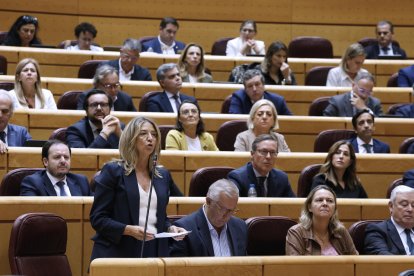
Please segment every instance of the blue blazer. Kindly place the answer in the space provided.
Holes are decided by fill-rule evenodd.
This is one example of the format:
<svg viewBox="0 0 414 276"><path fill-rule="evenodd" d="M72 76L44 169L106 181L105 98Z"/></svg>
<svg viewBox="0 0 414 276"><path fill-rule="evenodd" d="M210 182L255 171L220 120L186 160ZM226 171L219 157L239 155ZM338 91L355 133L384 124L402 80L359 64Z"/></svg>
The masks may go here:
<svg viewBox="0 0 414 276"><path fill-rule="evenodd" d="M414 104L407 104L400 107L395 111L395 115L397 115L406 118L414 118Z"/></svg>
<svg viewBox="0 0 414 276"><path fill-rule="evenodd" d="M230 114L249 114L251 109L253 105L250 99L244 89L242 89L233 93L231 99L229 111ZM274 93L270 93L266 91L264 93L264 99L271 101L275 105L278 115L292 115L291 111L289 110L285 101L284 97Z"/></svg>
<svg viewBox="0 0 414 276"><path fill-rule="evenodd" d="M378 44L375 44L371 45L367 45L369 46L365 47L366 57L368 59L377 59L379 55L380 49ZM402 49L393 44L392 47L394 55L400 55L402 60L407 58L405 51Z"/></svg>
<svg viewBox="0 0 414 276"><path fill-rule="evenodd" d="M398 86L401 87L412 87L414 83L414 65L412 65L407 67L406 67L399 70L398 75L398 80L397 78Z"/></svg>
<svg viewBox="0 0 414 276"><path fill-rule="evenodd" d="M8 146L13 147L21 147L27 140L31 140L32 138L25 127L20 126L12 124L8 124L7 127L7 142Z"/></svg>
<svg viewBox="0 0 414 276"><path fill-rule="evenodd" d="M91 259L109 257L117 258L140 257L141 242L130 236L123 235L124 230L127 225L139 225L139 214L140 198L137 180L135 171L132 171L129 175L125 175L123 167L117 162L110 162L103 167L100 175L95 178L96 185L94 201L90 213L90 219L92 227L96 230L96 234L92 239L94 242ZM157 208L156 212L157 218L156 227L158 232L162 232L166 231L170 225L166 212L170 194L175 185L169 172L163 168L158 168L162 178L158 177L154 177L153 183L154 191L157 196ZM158 251L158 257L169 256L168 239L157 239Z"/></svg>
<svg viewBox="0 0 414 276"><path fill-rule="evenodd" d="M174 225L193 231L183 240L179 241L173 240L170 249L170 256L175 257L195 257L214 256L214 251L208 226L207 221L204 215L202 207L199 210L174 222ZM232 216L227 223L228 239L232 256L246 256L247 236L247 227L245 222L238 218Z"/></svg>
<svg viewBox="0 0 414 276"><path fill-rule="evenodd" d="M272 169L269 174L267 179L268 191L267 197L296 197L293 191L289 182L288 177L286 173L280 170ZM256 176L255 176L251 162L248 162L245 166L241 167L230 172L226 177L233 182L238 186L239 190L239 195L242 197L247 197L247 194L250 184L258 185Z"/></svg>
<svg viewBox="0 0 414 276"><path fill-rule="evenodd" d="M151 47L153 52L161 54L162 54L162 51L160 43L157 36L154 39L147 41L142 44L142 52L147 52ZM179 41L175 41L174 52L177 54L181 52L185 47L185 45L184 43Z"/></svg>
<svg viewBox="0 0 414 276"><path fill-rule="evenodd" d="M370 255L407 255L402 242L397 230L390 219L389 219L382 222L369 224L366 228L365 233L365 237L364 244L365 254Z"/></svg>
<svg viewBox="0 0 414 276"><path fill-rule="evenodd" d="M167 95L165 92L154 95L147 100L147 112L174 112L169 99ZM197 102L197 101L194 97L185 95L180 92L180 96L179 96L181 103L185 100L189 100Z"/></svg>
<svg viewBox="0 0 414 276"><path fill-rule="evenodd" d="M135 112L137 111L133 103L132 97L128 95L128 94L122 91L118 91L117 98L115 102L113 103L114 111L128 111ZM84 100L87 94L87 93L92 90L87 90L79 95L77 102L77 109L80 110L84 110L83 106Z"/></svg>
<svg viewBox="0 0 414 276"><path fill-rule="evenodd" d="M389 145L376 139L373 139L373 149L374 153L390 153L390 149ZM359 153L359 150L357 141L357 137L355 137L349 140L349 141L352 145L354 149L355 153Z"/></svg>
<svg viewBox="0 0 414 276"><path fill-rule="evenodd" d="M106 141L102 136L98 135L95 139L87 117L85 117L73 125L68 127L66 131L66 141L71 148L101 148L118 149L119 142L119 138L115 134L111 134ZM125 127L121 124L122 129Z"/></svg>
<svg viewBox="0 0 414 276"><path fill-rule="evenodd" d="M134 72L131 76L131 81L152 81L152 78L150 73L149 70L136 64L134 66ZM119 73L120 68L119 67L119 59L116 60L112 60L101 63L101 65L109 65L117 69Z"/></svg>
<svg viewBox="0 0 414 276"><path fill-rule="evenodd" d="M42 170L31 175L25 177L22 181L20 189L20 196L57 196L56 192L46 172L46 170ZM89 182L86 176L78 174L68 173L66 176L66 181L72 196L93 196L89 186Z"/></svg>

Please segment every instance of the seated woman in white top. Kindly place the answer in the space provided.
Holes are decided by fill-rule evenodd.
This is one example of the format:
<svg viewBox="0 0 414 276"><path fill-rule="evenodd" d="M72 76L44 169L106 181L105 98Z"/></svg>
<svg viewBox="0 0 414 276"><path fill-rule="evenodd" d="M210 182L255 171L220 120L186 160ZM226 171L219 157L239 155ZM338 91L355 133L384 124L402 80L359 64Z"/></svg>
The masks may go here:
<svg viewBox="0 0 414 276"><path fill-rule="evenodd" d="M199 45L194 43L190 43L186 45L186 46L181 55L179 59L178 65L180 69L180 73L183 82L198 83L209 83L213 82L211 75L210 75L205 72L204 61L204 52L203 48Z"/></svg>
<svg viewBox="0 0 414 276"><path fill-rule="evenodd" d="M240 37L227 41L226 56L235 56L258 55L265 55L265 45L263 41L255 40L254 38L257 33L256 21L252 20L246 20L241 24L240 31Z"/></svg>
<svg viewBox="0 0 414 276"><path fill-rule="evenodd" d="M69 40L65 41L65 49L68 50L85 50L96 51L100 52L105 51L101 47L93 45L94 39L96 38L97 32L95 26L87 22L82 22L84 23L81 23L75 27L75 35L77 39L77 44L75 45L71 45L71 41Z"/></svg>
<svg viewBox="0 0 414 276"><path fill-rule="evenodd" d="M274 131L279 128L277 116L277 111L274 105L271 101L264 99L258 101L252 106L247 123L248 128L249 129L245 131L238 134L234 146L236 151L252 151L252 144L256 137L263 134L270 134L274 136L277 140L278 146L278 152L291 152L285 140L284 136Z"/></svg>
<svg viewBox="0 0 414 276"><path fill-rule="evenodd" d="M166 150L177 150L200 151L219 151L214 141L213 136L204 130L204 124L200 116L201 112L200 108L197 103L189 100L184 100L178 109L177 116L177 120L175 129L169 131L166 138Z"/></svg>
<svg viewBox="0 0 414 276"><path fill-rule="evenodd" d="M339 66L331 69L328 74L326 86L335 87L352 87L352 83L356 76L363 73L367 73L368 71L362 68L365 58L366 54L364 49L362 45L358 43L354 43L349 46L346 50L343 56Z"/></svg>
<svg viewBox="0 0 414 276"><path fill-rule="evenodd" d="M41 89L41 80L38 61L30 58L22 59L16 66L15 81L15 89L10 91L10 93L13 99L13 104L15 109L20 108L24 108L47 109L56 110L57 108L52 92L46 89Z"/></svg>

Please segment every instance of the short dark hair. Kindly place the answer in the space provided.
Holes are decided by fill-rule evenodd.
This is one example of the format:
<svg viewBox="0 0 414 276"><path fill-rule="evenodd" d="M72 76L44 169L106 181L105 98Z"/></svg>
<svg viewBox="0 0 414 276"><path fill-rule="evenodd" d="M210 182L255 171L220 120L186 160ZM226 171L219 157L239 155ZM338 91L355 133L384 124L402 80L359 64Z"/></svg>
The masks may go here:
<svg viewBox="0 0 414 276"><path fill-rule="evenodd" d="M269 140L274 141L276 142L277 146L277 151L278 153L278 148L279 146L277 142L277 140L273 135L267 134L264 134L257 136L252 144L252 152L256 151L257 150L257 146L260 142Z"/></svg>
<svg viewBox="0 0 414 276"><path fill-rule="evenodd" d="M51 140L49 140L43 145L42 150L42 161L44 157L45 158L48 159L50 147L56 144L62 144L67 146L69 150L69 154L71 155L71 149L69 145L67 143L60 140L54 139Z"/></svg>
<svg viewBox="0 0 414 276"><path fill-rule="evenodd" d="M380 26L384 25L388 25L390 26L390 30L393 35L394 31L394 27L391 21L386 20L382 20L377 23L377 27Z"/></svg>
<svg viewBox="0 0 414 276"><path fill-rule="evenodd" d="M85 33L88 32L92 34L94 38L95 38L97 34L97 30L96 30L95 26L90 23L86 22L83 22L76 26L74 32L75 32L75 36L78 38L81 33Z"/></svg>
<svg viewBox="0 0 414 276"><path fill-rule="evenodd" d="M103 94L107 96L108 100L108 103L111 110L113 103L113 102L112 98L108 95L107 95L105 91L98 89L93 89L89 91L88 91L86 95L85 96L83 103L83 108L86 112L88 108L88 99L93 95L99 94Z"/></svg>
<svg viewBox="0 0 414 276"><path fill-rule="evenodd" d="M260 76L260 79L263 85L265 84L265 80L263 75L260 70L256 69L250 69L246 71L243 76L243 85L245 86L247 81L248 81L253 78L257 76Z"/></svg>
<svg viewBox="0 0 414 276"><path fill-rule="evenodd" d="M199 121L197 125L196 132L196 134L197 136L202 134L205 130L204 123L201 117L201 110L197 102L196 102L192 100L185 100L183 101L182 101L178 109L177 114L176 126L176 130L181 131L179 132L184 131L184 127L183 126L179 120L180 116L180 112L182 105L186 103L190 103L196 106L199 114Z"/></svg>
<svg viewBox="0 0 414 276"><path fill-rule="evenodd" d="M165 17L161 20L160 25L160 26L163 30L168 24L171 24L177 27L178 29L179 27L178 21L175 18L171 17Z"/></svg>
<svg viewBox="0 0 414 276"><path fill-rule="evenodd" d="M361 109L363 110L359 110L352 118L352 124L354 129L356 129L357 125L357 121L360 116L365 113L367 113L371 115L373 122L375 121L373 112L369 109Z"/></svg>

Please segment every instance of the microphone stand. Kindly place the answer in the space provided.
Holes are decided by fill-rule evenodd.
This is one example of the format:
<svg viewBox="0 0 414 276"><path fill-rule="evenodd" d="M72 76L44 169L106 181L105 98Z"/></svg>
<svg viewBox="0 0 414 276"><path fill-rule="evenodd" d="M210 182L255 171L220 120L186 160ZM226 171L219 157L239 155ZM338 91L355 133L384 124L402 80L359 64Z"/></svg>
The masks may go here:
<svg viewBox="0 0 414 276"><path fill-rule="evenodd" d="M154 154L152 160L153 164L151 172L150 188L148 201L147 208L145 223L144 230L144 235L141 248L141 256L139 257L143 258L144 248L144 247L146 240L147 227L148 222L149 212L152 194L153 186L153 181L155 173L155 169L157 164L157 158L158 158L157 154Z"/></svg>

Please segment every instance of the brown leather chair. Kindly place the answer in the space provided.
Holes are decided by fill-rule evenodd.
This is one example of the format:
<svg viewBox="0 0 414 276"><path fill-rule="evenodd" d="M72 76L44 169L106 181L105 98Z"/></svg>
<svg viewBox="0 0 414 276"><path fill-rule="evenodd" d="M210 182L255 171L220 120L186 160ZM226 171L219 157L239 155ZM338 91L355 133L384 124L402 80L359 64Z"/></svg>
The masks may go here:
<svg viewBox="0 0 414 276"><path fill-rule="evenodd" d="M0 75L7 75L7 58L5 56L1 55L0 56Z"/></svg>
<svg viewBox="0 0 414 276"><path fill-rule="evenodd" d="M0 89L6 90L9 91L14 89L14 82L0 82Z"/></svg>
<svg viewBox="0 0 414 276"><path fill-rule="evenodd" d="M327 39L321 37L313 36L300 36L295 38L289 43L288 50L290 57L307 58L333 58L333 47L331 42Z"/></svg>
<svg viewBox="0 0 414 276"><path fill-rule="evenodd" d="M161 93L163 93L163 91L152 91L145 93L142 97L139 104L139 111L142 112L147 112L147 102L149 98Z"/></svg>
<svg viewBox="0 0 414 276"><path fill-rule="evenodd" d="M396 179L392 182L390 184L388 188L387 187L386 198L388 199L390 198L392 190L397 186L399 185L403 185L403 178L400 178Z"/></svg>
<svg viewBox="0 0 414 276"><path fill-rule="evenodd" d="M67 235L67 227L66 222L62 217L49 213L28 213L18 217L13 224L10 237L9 248L9 261L12 274L36 276L71 276L72 274L69 262L66 255Z"/></svg>
<svg viewBox="0 0 414 276"><path fill-rule="evenodd" d="M253 217L246 220L247 228L247 255L256 255L260 256L269 255L285 255L285 248L287 232L293 226L297 224L296 221L286 217L278 216L261 216L257 217Z"/></svg>
<svg viewBox="0 0 414 276"><path fill-rule="evenodd" d="M313 101L309 107L308 115L311 116L323 116L323 112L329 104L329 101L331 97L327 96L328 97L321 97L317 98Z"/></svg>
<svg viewBox="0 0 414 276"><path fill-rule="evenodd" d="M234 151L234 144L236 140L237 135L241 132L247 130L246 120L232 120L234 121L229 121L224 123L219 127L216 138L216 144L220 151Z"/></svg>
<svg viewBox="0 0 414 276"><path fill-rule="evenodd" d="M231 101L232 95L230 95L226 97L222 104L221 109L221 113L224 114L229 114L230 105Z"/></svg>
<svg viewBox="0 0 414 276"><path fill-rule="evenodd" d="M357 42L360 44L364 47L366 47L373 44L378 44L378 42L377 38L374 38L366 37L361 39ZM400 47L399 42L394 40L393 39L392 44L398 47Z"/></svg>
<svg viewBox="0 0 414 276"><path fill-rule="evenodd" d="M326 86L327 79L329 71L333 68L335 68L332 66L318 66L311 68L311 70L306 74L305 81L305 86Z"/></svg>
<svg viewBox="0 0 414 276"><path fill-rule="evenodd" d="M227 43L229 40L233 39L233 37L228 37L224 38L221 38L214 42L212 46L211 53L211 55L217 55L224 56L226 55L226 51Z"/></svg>
<svg viewBox="0 0 414 276"><path fill-rule="evenodd" d="M368 224L381 222L381 220L362 220L364 221L360 221L356 222L350 226L348 230L350 235L353 240L355 246L360 255L364 255L365 253L364 246L365 234L365 230L368 225Z"/></svg>
<svg viewBox="0 0 414 276"><path fill-rule="evenodd" d="M319 133L315 140L314 145L314 152L328 152L331 146L336 142L340 140L348 140L352 138L355 134L355 131L353 130L337 129L339 130L326 130Z"/></svg>
<svg viewBox="0 0 414 276"><path fill-rule="evenodd" d="M403 153L404 154L408 153L408 150L410 146L414 143L414 137L410 137L410 138L405 139L401 144L399 148L399 153Z"/></svg>
<svg viewBox="0 0 414 276"><path fill-rule="evenodd" d="M311 190L312 182L314 176L318 174L322 165L320 164L313 164L304 168L301 172L299 176L298 182L297 197L307 197Z"/></svg>
<svg viewBox="0 0 414 276"><path fill-rule="evenodd" d="M70 110L77 110L77 104L79 96L84 92L82 91L67 91L59 97L57 104L57 108L59 109Z"/></svg>
<svg viewBox="0 0 414 276"><path fill-rule="evenodd" d="M201 168L194 172L190 181L189 196L205 197L211 184L220 179L226 178L228 173L235 169L231 167L204 167L206 168Z"/></svg>
<svg viewBox="0 0 414 276"><path fill-rule="evenodd" d="M87 79L91 79L94 77L95 73L95 72L98 67L102 62L106 62L106 60L88 60L81 64L78 73L78 78Z"/></svg>
<svg viewBox="0 0 414 276"><path fill-rule="evenodd" d="M398 84L398 72L393 74L392 74L388 80L387 83L387 87L399 87Z"/></svg>
<svg viewBox="0 0 414 276"><path fill-rule="evenodd" d="M161 125L157 126L159 127L161 135L161 149L164 150L165 150L166 146L166 138L169 131L175 128L175 126L173 125Z"/></svg>
<svg viewBox="0 0 414 276"><path fill-rule="evenodd" d="M0 185L0 196L19 196L20 194L20 186L23 179L25 177L39 171L44 170L41 168L19 168L8 172L3 178Z"/></svg>
<svg viewBox="0 0 414 276"><path fill-rule="evenodd" d="M49 137L49 140L59 140L66 143L66 132L67 128L59 128L55 130L54 130Z"/></svg>

